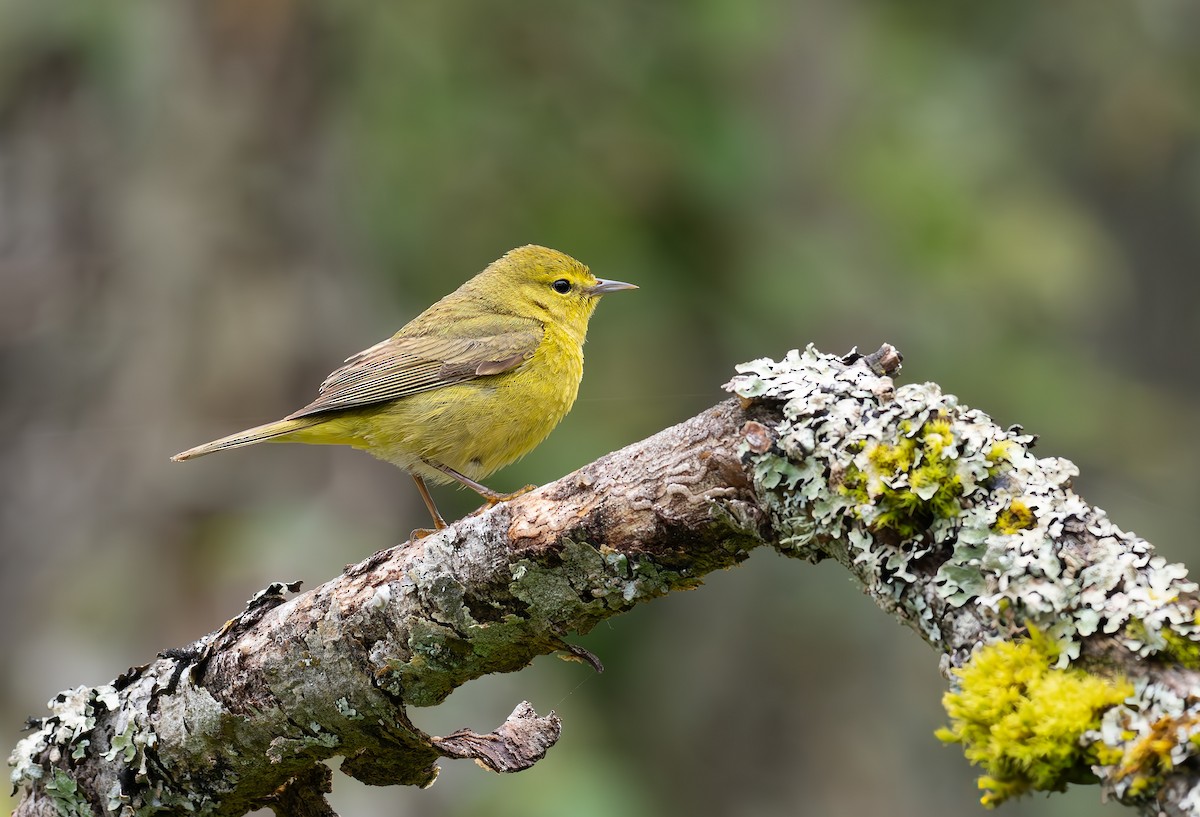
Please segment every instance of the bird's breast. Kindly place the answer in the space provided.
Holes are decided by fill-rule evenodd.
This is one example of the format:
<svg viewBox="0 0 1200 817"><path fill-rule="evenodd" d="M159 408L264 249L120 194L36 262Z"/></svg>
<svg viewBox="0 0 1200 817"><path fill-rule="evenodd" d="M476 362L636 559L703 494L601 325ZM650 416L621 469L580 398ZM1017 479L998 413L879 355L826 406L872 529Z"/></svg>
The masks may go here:
<svg viewBox="0 0 1200 817"><path fill-rule="evenodd" d="M506 373L488 376L406 397L391 404L373 424L371 445L362 447L407 469L425 472L418 464L423 459L445 465L478 480L523 457L544 440L566 415L576 399L582 374L583 360L581 345L568 335L548 329L529 361ZM441 482L436 471L426 476Z"/></svg>

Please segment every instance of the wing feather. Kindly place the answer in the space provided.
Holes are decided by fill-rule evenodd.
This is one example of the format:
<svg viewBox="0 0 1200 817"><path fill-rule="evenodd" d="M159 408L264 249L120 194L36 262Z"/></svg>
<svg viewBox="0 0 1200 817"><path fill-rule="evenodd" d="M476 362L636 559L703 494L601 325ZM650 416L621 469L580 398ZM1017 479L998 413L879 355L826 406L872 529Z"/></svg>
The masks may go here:
<svg viewBox="0 0 1200 817"><path fill-rule="evenodd" d="M294 419L324 412L365 406L398 399L414 394L482 377L494 376L515 368L531 358L542 338L543 330L537 327L479 337L461 338L438 336L395 336L348 358L343 366L331 373L320 386L317 399L285 419Z"/></svg>

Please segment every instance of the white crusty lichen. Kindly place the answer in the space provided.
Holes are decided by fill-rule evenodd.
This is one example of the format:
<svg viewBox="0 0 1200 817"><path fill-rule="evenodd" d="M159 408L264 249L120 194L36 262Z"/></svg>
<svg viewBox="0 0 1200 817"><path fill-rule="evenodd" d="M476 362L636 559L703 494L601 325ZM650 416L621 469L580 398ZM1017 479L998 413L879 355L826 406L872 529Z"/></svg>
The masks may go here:
<svg viewBox="0 0 1200 817"><path fill-rule="evenodd" d="M1107 671L1108 698L1071 727L1069 741L1111 794L1127 802L1154 794L1170 771L1200 754L1200 696L1176 694L1152 669L1200 670L1200 636L1195 591L1184 567L1157 557L1150 543L1119 528L1071 489L1076 466L1061 458L1037 458L1030 451L1034 438L1017 427L1004 429L931 383L898 386L853 355L841 359L809 349L789 352L781 361L762 359L743 364L727 388L748 403L770 401L782 414L769 436L750 432L741 447L761 499L770 511L781 551L812 559L833 556L849 566L880 605L910 623L947 656L955 704L1014 696L1012 688L988 690L987 674L958 671L1007 638L1037 638L1047 670L1073 672L1086 640L1096 639L1111 658L1123 645L1130 660L1151 659L1153 663L1133 668L1130 686L1115 669ZM995 803L1014 792L1065 786L1063 771L1031 776L1027 744L1006 747L991 726L968 711L943 738L964 744L986 734L992 763L981 781ZM1046 688L1074 689L1087 681L1082 675L1048 675ZM1026 703L1012 718L1053 709L1055 702L1044 698ZM968 756L986 754L980 746L967 746Z"/></svg>

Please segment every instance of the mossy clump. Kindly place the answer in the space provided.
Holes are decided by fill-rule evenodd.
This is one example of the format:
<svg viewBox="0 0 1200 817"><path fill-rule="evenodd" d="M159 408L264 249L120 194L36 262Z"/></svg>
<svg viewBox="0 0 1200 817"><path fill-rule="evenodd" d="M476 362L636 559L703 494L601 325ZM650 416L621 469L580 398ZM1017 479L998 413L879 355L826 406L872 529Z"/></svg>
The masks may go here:
<svg viewBox="0 0 1200 817"><path fill-rule="evenodd" d="M1013 499L1008 506L997 515L996 523L992 528L999 534L1014 534L1019 531L1032 528L1036 523L1036 518L1029 506L1019 499Z"/></svg>
<svg viewBox="0 0 1200 817"><path fill-rule="evenodd" d="M1178 632L1165 625L1151 632L1141 619L1133 618L1125 626L1125 634L1136 641L1149 643L1154 646L1154 651L1161 660L1171 662L1190 670L1200 670L1200 642ZM1196 615L1200 619L1200 612Z"/></svg>
<svg viewBox="0 0 1200 817"><path fill-rule="evenodd" d="M943 742L963 744L966 758L986 771L977 782L984 792L981 802L989 808L1028 791L1062 791L1069 783L1095 781L1089 767L1114 762L1103 743L1082 744L1084 734L1099 727L1101 714L1133 694L1133 686L1123 678L1104 678L1077 668L1054 669L1059 652L1052 640L1033 629L1028 639L998 642L978 649L963 667L954 671L959 691L946 693L942 701L951 722L936 733Z"/></svg>
<svg viewBox="0 0 1200 817"><path fill-rule="evenodd" d="M1159 635L1166 643L1166 647L1161 652L1179 665L1190 670L1200 670L1200 642L1164 626Z"/></svg>
<svg viewBox="0 0 1200 817"><path fill-rule="evenodd" d="M906 420L901 422L902 435L897 443L873 442L864 445L841 481L840 490L854 501L859 515L873 529L889 529L907 540L925 531L936 518L948 519L960 514L963 485L957 469L957 450L951 422L945 411L941 411L914 431Z"/></svg>

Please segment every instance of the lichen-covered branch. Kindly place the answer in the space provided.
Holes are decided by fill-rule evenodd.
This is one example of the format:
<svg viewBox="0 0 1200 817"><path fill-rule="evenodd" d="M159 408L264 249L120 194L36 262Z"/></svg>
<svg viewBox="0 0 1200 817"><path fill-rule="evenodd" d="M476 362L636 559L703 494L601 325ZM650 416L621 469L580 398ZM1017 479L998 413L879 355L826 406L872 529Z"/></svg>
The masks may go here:
<svg viewBox="0 0 1200 817"><path fill-rule="evenodd" d="M279 814L329 814L321 760L341 756L341 771L373 785L430 784L439 758L472 758L497 771L517 771L537 761L559 736L559 720L522 704L491 734L425 735L408 721L406 707L437 704L467 679L522 668L538 655L563 650L594 660L566 641L604 619L672 590L693 587L711 570L732 566L761 544L812 561L831 557L847 567L880 606L917 631L939 654L952 688L945 701L950 724L938 734L984 768L985 805L1030 790L1058 790L1073 782L1100 782L1106 795L1153 813L1200 815L1200 692L1196 587L1138 538L1121 531L1070 490L1071 463L1033 457L1031 436L997 426L931 384L894 386L899 356L888 346L873 355L838 358L809 351L743 365L729 387L738 397L524 496L468 518L433 536L380 552L311 592L288 598L295 586L273 585L217 632L100 687L62 692L10 758L22 815L148 814L162 810L233 816L265 805Z"/></svg>
<svg viewBox="0 0 1200 817"><path fill-rule="evenodd" d="M1105 795L1153 814L1200 814L1200 605L1184 568L1155 556L1150 543L1120 529L1070 488L1076 466L1060 458L1037 459L1030 450L1035 439L1016 427L1005 430L929 382L898 387L875 371L818 354L811 349L776 362L765 359L742 365L729 387L748 403L766 401L781 412L777 422L756 427L743 446L762 507L769 513L780 551L813 561L833 557L854 574L877 604L917 631L938 652L953 685L944 702L952 723L938 737L963 746L968 759L985 769L980 781L985 806L1030 790L1060 790L1075 782L1100 782Z"/></svg>

